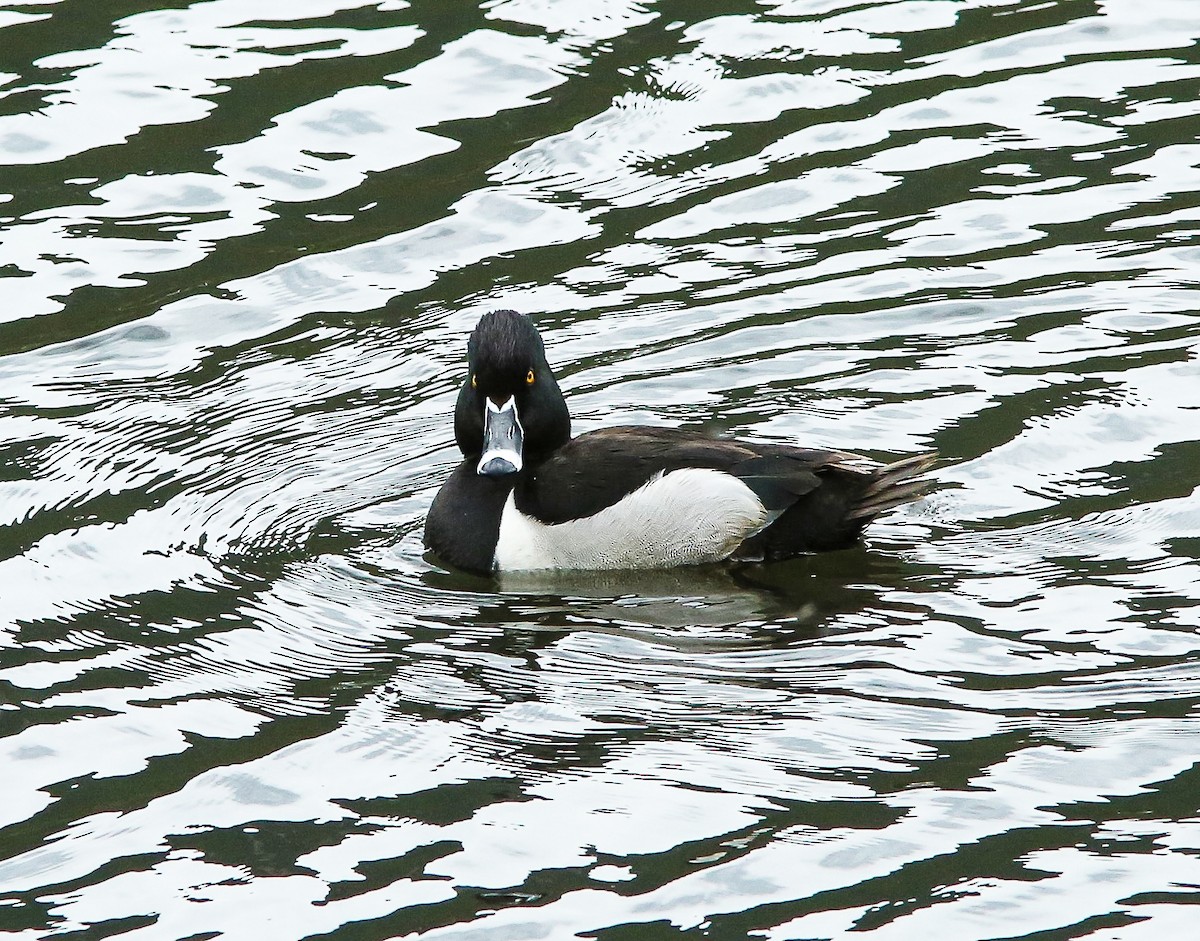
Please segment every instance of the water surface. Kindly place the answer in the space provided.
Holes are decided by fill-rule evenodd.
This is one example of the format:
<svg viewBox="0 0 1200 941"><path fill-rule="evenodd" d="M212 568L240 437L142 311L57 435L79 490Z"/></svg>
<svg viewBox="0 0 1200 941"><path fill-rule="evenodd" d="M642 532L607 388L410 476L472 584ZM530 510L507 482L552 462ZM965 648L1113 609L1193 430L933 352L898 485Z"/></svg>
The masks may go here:
<svg viewBox="0 0 1200 941"><path fill-rule="evenodd" d="M209 2L59 2L0 4L0 776L0 928L21 939L744 939L1191 938L1200 886L1200 368L1200 46L1194 0L797 0L777 2ZM504 306L531 313L541 328L580 430L633 421L854 450L882 459L937 447L936 493L875 523L863 548L765 567L621 575L480 579L440 570L420 546L424 511L457 457L449 422L469 332L481 312Z"/></svg>

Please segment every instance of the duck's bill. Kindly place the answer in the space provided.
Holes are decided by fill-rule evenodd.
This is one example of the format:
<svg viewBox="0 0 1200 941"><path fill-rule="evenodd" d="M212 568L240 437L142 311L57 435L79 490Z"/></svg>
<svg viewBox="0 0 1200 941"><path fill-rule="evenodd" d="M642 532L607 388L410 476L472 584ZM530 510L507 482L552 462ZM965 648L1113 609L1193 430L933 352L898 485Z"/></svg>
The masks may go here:
<svg viewBox="0 0 1200 941"><path fill-rule="evenodd" d="M502 406L496 406L490 399L486 400L484 420L484 440L483 453L476 471L481 475L496 477L519 472L522 468L523 429L520 423L514 398L509 398Z"/></svg>

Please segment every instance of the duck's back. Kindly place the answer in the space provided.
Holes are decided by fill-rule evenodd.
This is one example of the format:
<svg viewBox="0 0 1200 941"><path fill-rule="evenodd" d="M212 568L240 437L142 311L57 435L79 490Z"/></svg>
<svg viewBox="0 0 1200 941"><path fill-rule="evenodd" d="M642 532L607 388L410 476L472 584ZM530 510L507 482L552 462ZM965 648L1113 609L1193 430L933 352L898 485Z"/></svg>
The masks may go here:
<svg viewBox="0 0 1200 941"><path fill-rule="evenodd" d="M884 466L847 452L799 448L762 442L714 439L689 431L629 425L589 433L573 439L525 475L513 492L512 508L534 526L573 524L586 519L607 520L627 510L628 521L614 531L640 531L643 541L668 545L664 551L688 558L664 564L651 554L644 566L720 560L727 557L776 559L853 545L868 522L885 509L913 499L923 486L912 478L932 465L931 454ZM706 526L724 526L725 539L708 541L687 535L689 520L703 533ZM672 539L685 541L682 546L669 546Z"/></svg>

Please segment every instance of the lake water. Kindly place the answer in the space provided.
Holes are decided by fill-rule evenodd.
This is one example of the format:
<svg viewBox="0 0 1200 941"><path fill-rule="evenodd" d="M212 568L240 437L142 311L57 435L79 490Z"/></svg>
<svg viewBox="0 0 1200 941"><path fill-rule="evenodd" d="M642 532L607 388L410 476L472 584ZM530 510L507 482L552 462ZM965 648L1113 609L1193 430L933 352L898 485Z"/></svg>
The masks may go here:
<svg viewBox="0 0 1200 941"><path fill-rule="evenodd" d="M1200 7L1192 0L771 0L761 2L221 0L32 0L0 4L0 924L14 939L629 941L684 939L1192 939L1200 910ZM540 325L580 430L633 421L854 450L882 459L938 448L935 492L875 523L863 548L764 567L490 581L440 570L420 545L424 511L457 458L449 419L474 321L499 306L528 311Z"/></svg>

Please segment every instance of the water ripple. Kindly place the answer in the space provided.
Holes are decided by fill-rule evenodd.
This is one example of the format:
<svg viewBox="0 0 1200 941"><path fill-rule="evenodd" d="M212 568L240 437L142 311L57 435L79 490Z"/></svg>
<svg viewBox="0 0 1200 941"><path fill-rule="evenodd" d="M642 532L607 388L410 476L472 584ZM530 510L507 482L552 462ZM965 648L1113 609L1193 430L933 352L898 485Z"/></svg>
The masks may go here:
<svg viewBox="0 0 1200 941"><path fill-rule="evenodd" d="M4 760L0 927L18 937L567 937L572 936L877 937L1018 935L1187 936L1196 883L1197 537L1196 363L1197 62L1192 0L1089 4L819 1L688 9L613 0L583 6L502 0L473 7L305 2L293 9L217 2L87 17L63 4L0 12L6 45L0 231L0 759ZM438 569L420 544L424 511L457 456L449 426L467 336L481 310L509 305L533 314L581 430L633 420L892 456L937 447L934 494L873 524L862 549L765 567L639 574L472 577Z"/></svg>

